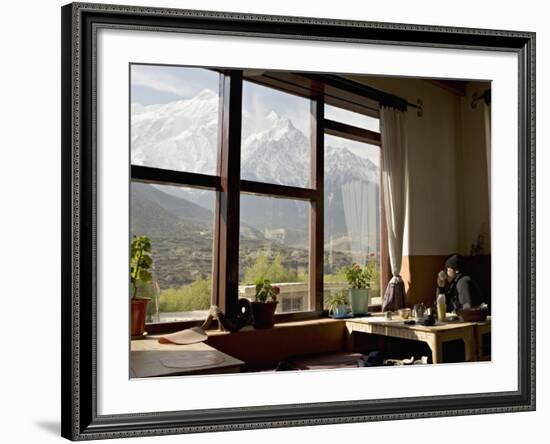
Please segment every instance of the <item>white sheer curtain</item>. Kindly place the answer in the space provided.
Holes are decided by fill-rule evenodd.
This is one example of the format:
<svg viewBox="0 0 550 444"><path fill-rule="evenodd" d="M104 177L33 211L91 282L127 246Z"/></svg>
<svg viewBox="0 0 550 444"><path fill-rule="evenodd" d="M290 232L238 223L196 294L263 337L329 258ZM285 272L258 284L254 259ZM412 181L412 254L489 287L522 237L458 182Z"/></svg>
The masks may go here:
<svg viewBox="0 0 550 444"><path fill-rule="evenodd" d="M348 237L350 240L350 251L353 261L362 265L365 265L368 259L368 254L378 252L377 245L379 227L377 223L378 191L376 183L363 180L357 180L343 184L341 188L345 220L346 224Z"/></svg>
<svg viewBox="0 0 550 444"><path fill-rule="evenodd" d="M393 310L403 307L405 303L405 295L404 284L400 276L402 258L404 229L406 206L406 196L408 185L407 162L407 155L408 145L406 127L406 113L390 107L382 106L380 111L381 119L382 165L382 184L384 192L384 201L388 234L389 254L391 269L393 276L384 295L383 310Z"/></svg>

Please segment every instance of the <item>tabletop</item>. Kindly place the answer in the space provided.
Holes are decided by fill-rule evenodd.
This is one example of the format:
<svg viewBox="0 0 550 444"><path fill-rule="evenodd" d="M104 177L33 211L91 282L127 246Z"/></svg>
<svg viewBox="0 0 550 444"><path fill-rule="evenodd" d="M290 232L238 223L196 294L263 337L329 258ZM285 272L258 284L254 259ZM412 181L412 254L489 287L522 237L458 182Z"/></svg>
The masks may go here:
<svg viewBox="0 0 550 444"><path fill-rule="evenodd" d="M466 322L459 320L455 320L443 322L438 321L432 326L425 326L419 323L411 325L404 323L404 319L397 315L390 320L386 319L383 313L377 313L367 317L354 318L346 320L347 322L354 323L362 323L388 326L418 331L433 332L441 332L479 325L485 325L490 324L491 320L490 315L484 322Z"/></svg>
<svg viewBox="0 0 550 444"><path fill-rule="evenodd" d="M244 362L220 351L202 342L184 345L172 344L160 344L155 336L147 339L131 340L131 375L138 378L145 377L216 373L233 372L238 372Z"/></svg>

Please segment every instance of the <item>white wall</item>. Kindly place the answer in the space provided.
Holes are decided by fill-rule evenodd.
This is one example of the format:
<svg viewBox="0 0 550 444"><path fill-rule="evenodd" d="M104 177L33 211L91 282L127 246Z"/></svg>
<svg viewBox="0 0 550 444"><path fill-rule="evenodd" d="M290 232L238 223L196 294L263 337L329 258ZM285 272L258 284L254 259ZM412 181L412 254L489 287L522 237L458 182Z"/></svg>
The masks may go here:
<svg viewBox="0 0 550 444"><path fill-rule="evenodd" d="M60 386L60 279L60 240L59 75L60 7L63 1L6 2L3 6L4 25L0 28L2 47L2 81L0 85L3 159L0 177L2 194L2 251L0 267L3 276L2 299L3 340L1 374L2 440L12 443L39 443L64 442L59 438ZM550 35L546 30L550 18L542 2L483 2L466 0L444 9L439 1L413 2L403 0L363 3L351 0L331 2L283 0L264 2L237 0L222 3L214 0L164 0L158 1L116 0L120 3L291 15L321 16L379 21L537 31L537 91L538 192L537 221L538 233L537 268L539 277L545 274L550 236L543 236L543 227L548 224L550 205L541 198L550 194L549 182L543 173L550 168L543 145L548 136L547 122L550 94L544 83L543 69L548 66L550 55ZM543 346L550 338L550 325L539 316L537 335L538 411L530 413L489 415L311 427L233 432L111 441L125 443L210 443L221 439L224 443L253 442L272 443L309 441L322 443L355 440L392 443L406 440L411 443L425 442L427 436L444 438L447 444L464 443L466 430L474 433L476 442L523 442L528 437L542 443L550 410L548 384L542 377L548 372L546 357L542 354ZM543 279L538 278L537 312L545 313L544 293L541 286ZM444 158L439 161L446 170ZM22 306L23 312L15 311Z"/></svg>

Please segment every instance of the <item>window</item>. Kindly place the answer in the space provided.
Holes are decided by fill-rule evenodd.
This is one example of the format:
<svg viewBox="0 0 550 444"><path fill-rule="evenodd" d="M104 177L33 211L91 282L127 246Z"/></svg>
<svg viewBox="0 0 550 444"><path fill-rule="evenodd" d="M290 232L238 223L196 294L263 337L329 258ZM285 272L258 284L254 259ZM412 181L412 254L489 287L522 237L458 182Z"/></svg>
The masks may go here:
<svg viewBox="0 0 550 444"><path fill-rule="evenodd" d="M323 311L323 298L334 291L348 286L342 279L342 268L356 262L372 261L379 270L381 262L379 169L380 139L376 118L352 113L324 104L323 94L317 89L304 94L304 85L292 89L281 79L284 74L244 79L242 71L151 65L131 65L131 147L131 235L147 235L152 242L153 280L140 288L142 294L152 298L147 321L158 325L160 330L171 328L170 323L204 319L211 304L218 305L228 316L236 313L239 298L254 299L255 281L261 278L268 279L281 288L277 310L278 320L320 316Z"/></svg>
<svg viewBox="0 0 550 444"><path fill-rule="evenodd" d="M132 168L132 180L130 188L130 237L145 235L150 238L152 247L152 282L141 284L140 295L150 297L153 301L148 305L147 322L164 323L204 319L212 303L213 269L216 252L214 241L215 235L215 206L218 180L219 74L205 69L152 65L130 65L131 101L130 153Z"/></svg>
<svg viewBox="0 0 550 444"><path fill-rule="evenodd" d="M335 121L345 123L351 126L357 127L380 133L380 128L379 119L371 116L369 116L329 105L325 105L325 118Z"/></svg>
<svg viewBox="0 0 550 444"><path fill-rule="evenodd" d="M135 65L131 66L131 164L205 174L216 174L218 154L219 74L205 69L150 65Z"/></svg>
<svg viewBox="0 0 550 444"><path fill-rule="evenodd" d="M309 297L310 239L309 221L311 206L309 199L299 200L293 198L297 188L309 189L311 173L311 103L308 99L250 82L243 81L242 108L241 180L246 181L246 191L254 194L241 194L240 205L239 296L253 300L255 291L255 282L259 279L268 279L281 289L276 313L288 313L312 310Z"/></svg>
<svg viewBox="0 0 550 444"><path fill-rule="evenodd" d="M243 104L241 170L241 179L299 187L308 187L310 176L310 101L303 98L249 82L243 81Z"/></svg>
<svg viewBox="0 0 550 444"><path fill-rule="evenodd" d="M151 239L153 264L152 271L152 282L140 288L140 295L151 297L152 301L148 306L147 322L170 322L203 319L211 305L214 225L214 211L215 192L185 188L180 189L189 193L200 192L201 205L192 202L170 187L136 182L132 182L130 193L131 224L130 235L146 235Z"/></svg>
<svg viewBox="0 0 550 444"><path fill-rule="evenodd" d="M325 225L325 297L337 291L348 287L343 269L354 262L363 265L370 263L375 271L375 277L371 285L371 297L380 297L381 228L380 217L380 147L328 135L325 138L325 185L324 189Z"/></svg>
<svg viewBox="0 0 550 444"><path fill-rule="evenodd" d="M276 313L300 312L309 310L309 231L308 227L309 213L309 202L303 201L242 194L240 201L241 214L239 264L239 296L253 300L255 292L255 282L259 279L268 279L279 287L281 291Z"/></svg>

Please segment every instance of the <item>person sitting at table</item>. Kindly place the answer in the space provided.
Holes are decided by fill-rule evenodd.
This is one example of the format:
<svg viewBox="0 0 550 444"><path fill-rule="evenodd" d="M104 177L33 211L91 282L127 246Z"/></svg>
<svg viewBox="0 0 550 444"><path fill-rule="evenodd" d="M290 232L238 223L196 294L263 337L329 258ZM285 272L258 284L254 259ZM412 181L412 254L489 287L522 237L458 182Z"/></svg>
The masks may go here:
<svg viewBox="0 0 550 444"><path fill-rule="evenodd" d="M445 266L445 271L440 271L437 278L437 286L436 299L439 294L445 294L447 311L460 312L461 309L478 307L483 301L482 293L476 282L469 276L463 272L463 260L461 256L457 254L453 254L446 259Z"/></svg>

